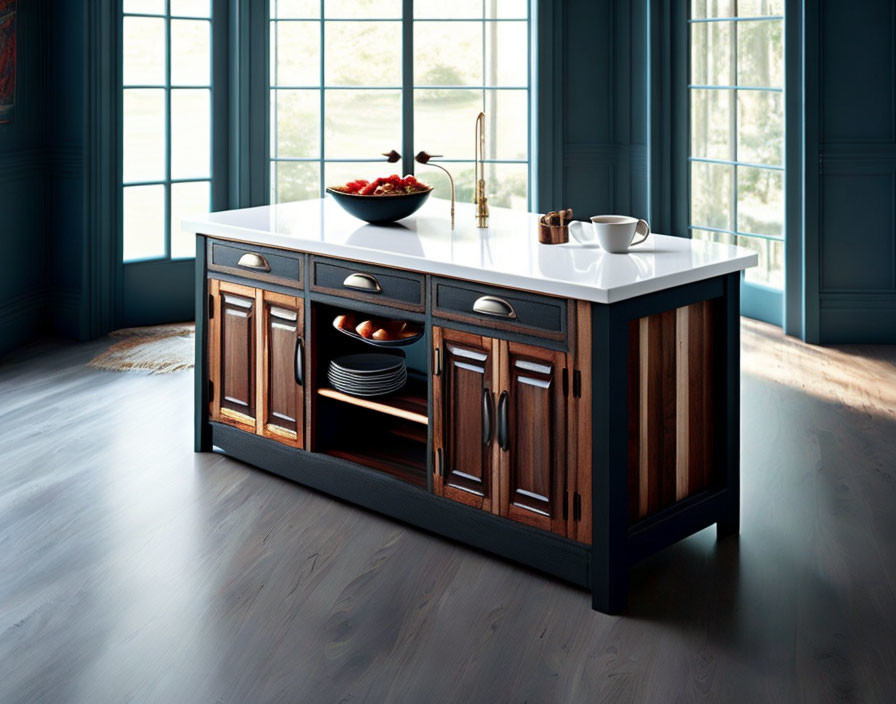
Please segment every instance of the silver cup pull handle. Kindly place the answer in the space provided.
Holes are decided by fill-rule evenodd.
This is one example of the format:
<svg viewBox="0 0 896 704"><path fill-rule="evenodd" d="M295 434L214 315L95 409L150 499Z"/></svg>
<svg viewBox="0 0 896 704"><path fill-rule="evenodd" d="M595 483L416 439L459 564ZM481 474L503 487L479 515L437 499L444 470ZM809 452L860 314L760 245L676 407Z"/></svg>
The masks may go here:
<svg viewBox="0 0 896 704"><path fill-rule="evenodd" d="M238 266L258 270L269 272L270 271L270 267L266 259L260 254L252 252L247 252L241 256L238 262Z"/></svg>
<svg viewBox="0 0 896 704"><path fill-rule="evenodd" d="M364 291L370 293L381 293L382 289L379 283L375 277L371 275L362 273L354 273L347 276L343 283L343 287Z"/></svg>
<svg viewBox="0 0 896 704"><path fill-rule="evenodd" d="M473 311L485 315L514 319L516 318L516 314L512 305L504 299L493 296L482 296L475 301L473 305Z"/></svg>

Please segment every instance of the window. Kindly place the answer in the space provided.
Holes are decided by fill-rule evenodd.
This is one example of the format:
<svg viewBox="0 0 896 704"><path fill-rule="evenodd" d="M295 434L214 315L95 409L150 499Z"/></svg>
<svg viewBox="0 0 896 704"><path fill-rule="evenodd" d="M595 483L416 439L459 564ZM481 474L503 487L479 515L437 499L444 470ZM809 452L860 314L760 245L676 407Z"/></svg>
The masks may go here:
<svg viewBox="0 0 896 704"><path fill-rule="evenodd" d="M180 230L180 219L191 212L207 212L210 207L211 172L211 0L123 0L122 37L122 169L123 261L194 257L195 237Z"/></svg>
<svg viewBox="0 0 896 704"><path fill-rule="evenodd" d="M691 53L689 94L690 112L690 230L693 237L736 244L754 249L759 253L759 266L746 271L746 281L782 290L784 282L785 199L784 194L784 93L783 0L692 0L689 24Z"/></svg>
<svg viewBox="0 0 896 704"><path fill-rule="evenodd" d="M529 25L527 0L456 0L450 3L427 0L413 1L413 17L403 13L402 0L270 0L270 83L271 87L270 176L272 202L321 197L325 187L357 178L370 178L413 167L413 155L422 150L439 155L456 179L458 199L473 200L474 119L481 110L487 114L487 181L490 204L526 208L529 196ZM435 196L449 198L448 181L439 170L417 166L417 176L435 187ZM379 154L395 149L403 154L404 164L387 165Z"/></svg>

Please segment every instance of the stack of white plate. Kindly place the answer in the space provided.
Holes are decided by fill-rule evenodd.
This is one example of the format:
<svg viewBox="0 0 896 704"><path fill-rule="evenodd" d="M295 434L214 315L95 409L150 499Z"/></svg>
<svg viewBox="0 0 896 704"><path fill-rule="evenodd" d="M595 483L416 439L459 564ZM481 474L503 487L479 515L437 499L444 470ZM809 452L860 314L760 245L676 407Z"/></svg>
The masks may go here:
<svg viewBox="0 0 896 704"><path fill-rule="evenodd" d="M401 389L407 381L407 371L404 357L390 354L374 353L363 353L342 356L334 359L329 363L328 380L335 390L356 396L371 397L389 394Z"/></svg>

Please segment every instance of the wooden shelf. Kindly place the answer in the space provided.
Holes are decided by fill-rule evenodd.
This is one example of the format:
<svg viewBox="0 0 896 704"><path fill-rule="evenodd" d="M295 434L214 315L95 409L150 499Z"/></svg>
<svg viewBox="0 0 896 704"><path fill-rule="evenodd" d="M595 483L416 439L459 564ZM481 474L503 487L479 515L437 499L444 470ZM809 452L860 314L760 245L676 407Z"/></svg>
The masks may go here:
<svg viewBox="0 0 896 704"><path fill-rule="evenodd" d="M426 469L424 463L413 458L407 453L393 448L389 449L378 449L368 448L362 449L352 449L347 450L327 449L325 454L368 467L383 472L419 487L426 488Z"/></svg>
<svg viewBox="0 0 896 704"><path fill-rule="evenodd" d="M317 393L321 396L383 413L428 426L428 410L425 385L409 382L402 391L387 396L370 398L353 396L330 388L319 388Z"/></svg>

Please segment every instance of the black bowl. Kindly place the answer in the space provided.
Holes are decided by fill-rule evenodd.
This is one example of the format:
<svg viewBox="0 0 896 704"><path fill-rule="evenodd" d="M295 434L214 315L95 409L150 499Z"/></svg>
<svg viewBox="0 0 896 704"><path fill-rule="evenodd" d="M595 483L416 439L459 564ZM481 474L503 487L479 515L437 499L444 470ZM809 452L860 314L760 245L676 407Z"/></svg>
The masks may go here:
<svg viewBox="0 0 896 704"><path fill-rule="evenodd" d="M430 195L432 189L399 195L366 195L350 194L327 188L326 192L331 194L341 207L354 216L373 224L389 223L408 217L419 209Z"/></svg>

